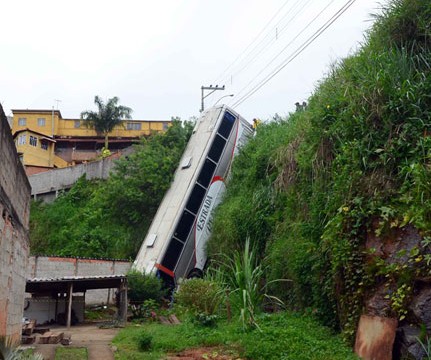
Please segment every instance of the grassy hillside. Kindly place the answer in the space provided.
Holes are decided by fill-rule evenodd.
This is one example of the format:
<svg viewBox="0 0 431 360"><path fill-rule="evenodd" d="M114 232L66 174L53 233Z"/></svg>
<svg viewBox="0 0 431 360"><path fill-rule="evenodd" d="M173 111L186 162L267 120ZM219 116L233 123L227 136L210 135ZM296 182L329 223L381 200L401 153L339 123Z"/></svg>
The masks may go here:
<svg viewBox="0 0 431 360"><path fill-rule="evenodd" d="M375 23L358 53L335 64L310 98L307 109L291 114L288 118L271 121L258 128L256 136L244 149L233 165L233 173L224 202L218 209L209 250L214 259L220 253L228 254L234 249L242 249L247 238L260 249L262 263L267 265L266 276L268 281L280 278L293 279L292 283L274 286L273 293L283 298L295 309L311 309L322 322L343 329L346 336L351 338L364 305L364 298L383 283L389 289L390 305L386 315L404 319L405 303L413 290L409 285L416 276L429 276L431 227L431 72L431 1L399 0L392 2ZM364 246L371 235L381 239L395 229L402 229L410 226L421 238L420 246L406 250L406 260L394 266L377 257L371 261L367 255L376 249Z"/></svg>

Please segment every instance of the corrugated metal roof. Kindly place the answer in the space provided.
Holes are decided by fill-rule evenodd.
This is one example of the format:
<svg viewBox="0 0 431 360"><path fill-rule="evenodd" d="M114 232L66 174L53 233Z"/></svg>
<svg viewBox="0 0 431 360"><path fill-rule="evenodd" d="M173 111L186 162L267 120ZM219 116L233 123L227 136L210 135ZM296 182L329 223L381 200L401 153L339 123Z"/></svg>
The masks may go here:
<svg viewBox="0 0 431 360"><path fill-rule="evenodd" d="M119 274L115 275L109 275L87 276L71 276L55 277L37 278L27 279L27 282L46 282L67 281L73 281L88 280L109 279L121 279L126 278L126 274Z"/></svg>
<svg viewBox="0 0 431 360"><path fill-rule="evenodd" d="M86 290L97 289L118 288L127 281L126 275L104 275L96 276L72 276L56 277L36 278L28 279L26 285L26 292L34 294L55 294L68 292L69 284L73 285L73 292L85 292Z"/></svg>

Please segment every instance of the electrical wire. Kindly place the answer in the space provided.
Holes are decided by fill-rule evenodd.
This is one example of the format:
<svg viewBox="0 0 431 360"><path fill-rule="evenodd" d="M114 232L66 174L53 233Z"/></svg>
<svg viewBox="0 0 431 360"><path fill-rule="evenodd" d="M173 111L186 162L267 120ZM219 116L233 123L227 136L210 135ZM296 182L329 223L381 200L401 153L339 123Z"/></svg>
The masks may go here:
<svg viewBox="0 0 431 360"><path fill-rule="evenodd" d="M258 59L263 52L278 39L274 38L276 37L271 37L269 41L255 54L251 52L247 58L252 58L248 62L244 64L244 66L230 76L235 78L243 71ZM304 2L304 1L299 0L294 6L300 3L303 5L293 15L287 22L278 32L278 38L283 33L298 15L312 0L308 0ZM253 50L253 51L257 49L259 45L261 45L263 41L267 37L271 35L270 32ZM277 29L281 21L273 28ZM294 8L292 6L291 10Z"/></svg>
<svg viewBox="0 0 431 360"><path fill-rule="evenodd" d="M301 45L288 57L273 71L262 80L256 86L250 90L238 100L233 103L232 107L235 108L241 104L261 88L297 57L311 44L325 31L352 5L357 0L349 0L323 25Z"/></svg>
<svg viewBox="0 0 431 360"><path fill-rule="evenodd" d="M273 57L271 61L265 65L257 75L251 80L238 92L237 91L237 96L244 92L247 87L251 85L279 56L286 50L287 50L292 43L305 31L309 28L311 24L317 20L317 18L321 16L326 10L335 0L331 0L315 17L308 22L305 26L287 45L274 57Z"/></svg>
<svg viewBox="0 0 431 360"><path fill-rule="evenodd" d="M224 76L235 64L248 50L257 40L267 28L271 23L287 4L290 0L286 0L283 4L276 12L266 24L258 34L246 47L237 57L216 79L213 83L217 83L224 78Z"/></svg>

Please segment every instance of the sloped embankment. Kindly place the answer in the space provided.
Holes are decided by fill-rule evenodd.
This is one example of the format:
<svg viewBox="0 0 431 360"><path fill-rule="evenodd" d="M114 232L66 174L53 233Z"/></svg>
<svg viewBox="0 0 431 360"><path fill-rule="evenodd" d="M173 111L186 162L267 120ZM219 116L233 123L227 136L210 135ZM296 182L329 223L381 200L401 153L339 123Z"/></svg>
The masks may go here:
<svg viewBox="0 0 431 360"><path fill-rule="evenodd" d="M353 341L359 318L363 314L394 318L398 324L395 354L410 352L416 359L422 355L418 338L426 342L426 333L431 327L431 168L431 2L417 0L394 0L376 21L357 54L336 64L314 92L305 111L296 112L287 119L278 119L260 127L255 137L236 160L225 201L219 208L209 249L212 254L229 251L244 244L247 237L261 249L262 258L268 265L267 279L288 278L294 280L291 285L273 287L274 294L282 297L294 308L310 308L322 322L341 329L347 338Z"/></svg>

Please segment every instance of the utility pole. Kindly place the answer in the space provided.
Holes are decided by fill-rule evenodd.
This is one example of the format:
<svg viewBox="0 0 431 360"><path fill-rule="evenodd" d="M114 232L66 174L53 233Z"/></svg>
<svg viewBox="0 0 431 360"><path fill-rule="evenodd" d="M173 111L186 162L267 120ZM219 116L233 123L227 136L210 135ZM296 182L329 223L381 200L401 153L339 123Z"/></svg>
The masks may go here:
<svg viewBox="0 0 431 360"><path fill-rule="evenodd" d="M203 112L204 110L204 99L213 93L217 90L225 90L225 85L224 85L221 87L220 88L217 84L214 88L211 84L208 88L208 86L201 86L201 107L200 112ZM206 90L210 91L209 93L204 96L204 91Z"/></svg>

